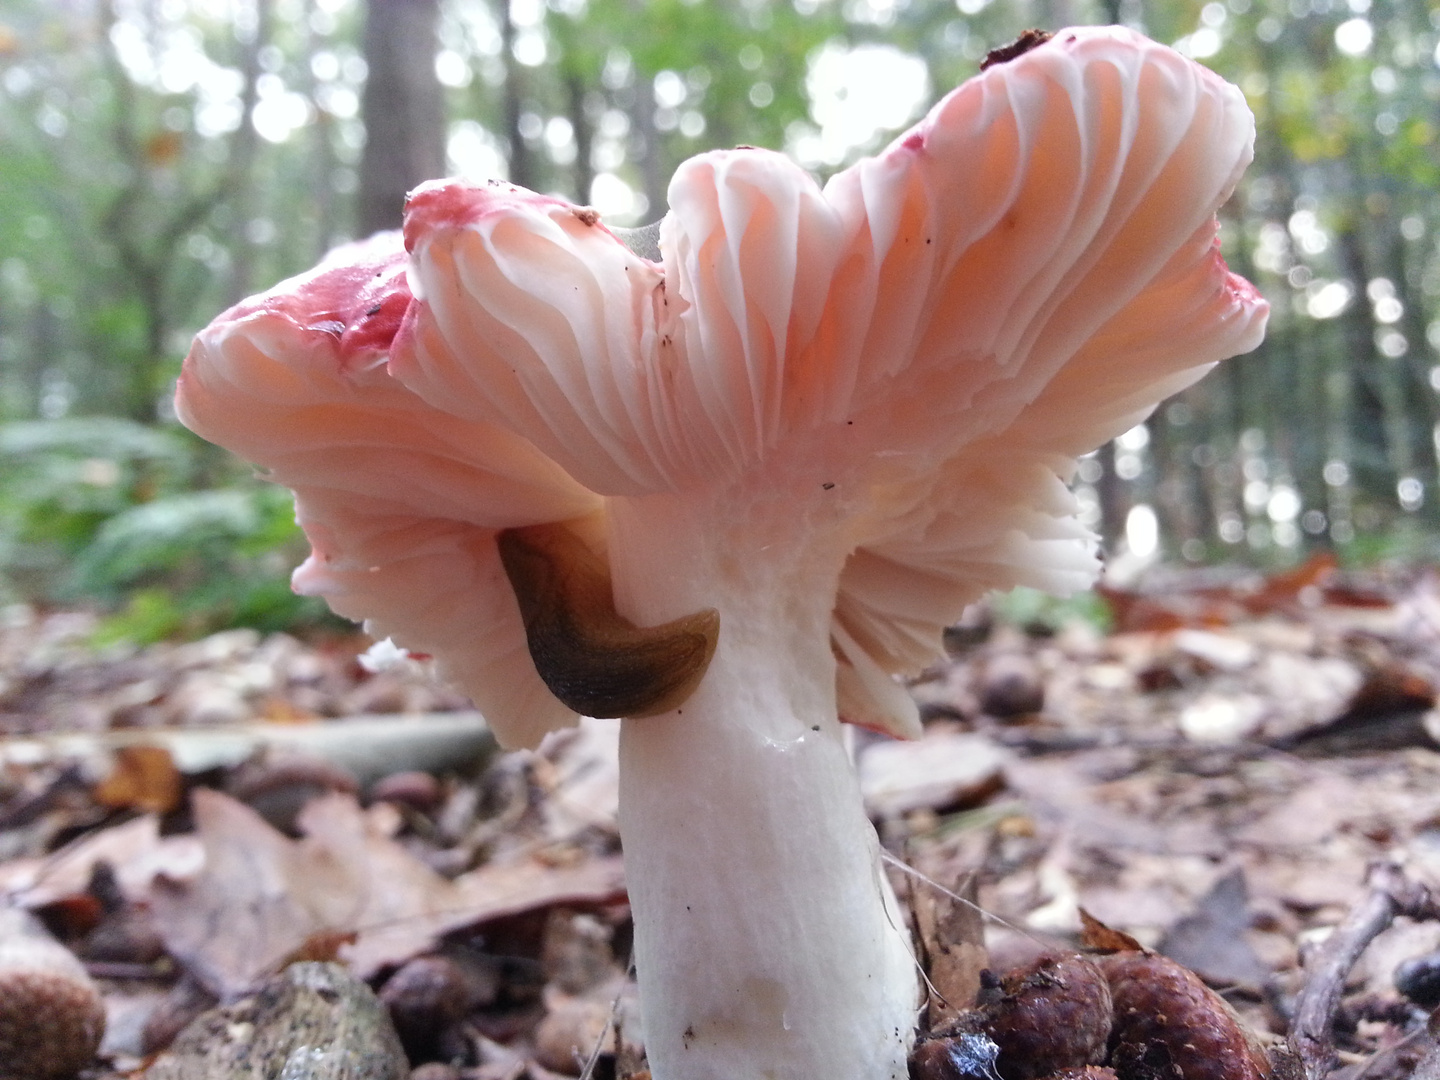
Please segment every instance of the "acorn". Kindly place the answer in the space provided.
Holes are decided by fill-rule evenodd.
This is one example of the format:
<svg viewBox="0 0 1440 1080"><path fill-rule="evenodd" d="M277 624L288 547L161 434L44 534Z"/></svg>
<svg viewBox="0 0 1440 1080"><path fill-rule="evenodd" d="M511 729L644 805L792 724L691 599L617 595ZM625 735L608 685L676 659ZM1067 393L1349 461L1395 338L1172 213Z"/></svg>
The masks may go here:
<svg viewBox="0 0 1440 1080"><path fill-rule="evenodd" d="M104 1031L105 1013L100 993L81 963L28 913L15 908L0 908L0 1080L68 1080L94 1060Z"/></svg>
<svg viewBox="0 0 1440 1080"><path fill-rule="evenodd" d="M977 1008L980 1029L999 1046L997 1069L1004 1080L1036 1080L1059 1071L1104 1063L1111 1030L1112 1000L1106 977L1093 961L1077 953L1043 953L1026 965L1012 970L980 995L987 1002Z"/></svg>
<svg viewBox="0 0 1440 1080"><path fill-rule="evenodd" d="M1110 1037L1111 1065L1121 1080L1148 1080L1159 1075L1177 1080L1262 1080L1270 1074L1268 1057L1230 1006L1188 969L1166 957L1142 951L1123 951L1098 958L1098 965L1108 979L1114 1008L1114 1027Z"/></svg>

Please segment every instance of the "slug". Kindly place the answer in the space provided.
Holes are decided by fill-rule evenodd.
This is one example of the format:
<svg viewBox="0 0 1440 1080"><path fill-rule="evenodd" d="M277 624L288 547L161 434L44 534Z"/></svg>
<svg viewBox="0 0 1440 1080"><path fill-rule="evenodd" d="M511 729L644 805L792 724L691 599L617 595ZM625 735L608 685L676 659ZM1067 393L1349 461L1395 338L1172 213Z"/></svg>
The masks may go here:
<svg viewBox="0 0 1440 1080"><path fill-rule="evenodd" d="M503 530L496 536L501 560L519 605L530 655L543 682L558 700L578 713L601 718L653 716L677 708L695 691L713 656L719 633L719 613L711 608L655 627L638 627L615 611L608 567L582 540L561 522Z"/></svg>

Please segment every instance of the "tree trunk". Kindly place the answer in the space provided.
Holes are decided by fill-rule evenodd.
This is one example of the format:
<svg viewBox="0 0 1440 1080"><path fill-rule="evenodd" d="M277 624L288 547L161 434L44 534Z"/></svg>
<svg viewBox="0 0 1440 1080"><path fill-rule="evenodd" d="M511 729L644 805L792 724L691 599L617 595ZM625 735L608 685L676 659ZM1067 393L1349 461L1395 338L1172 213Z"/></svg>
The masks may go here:
<svg viewBox="0 0 1440 1080"><path fill-rule="evenodd" d="M591 189L595 176L592 160L593 142L593 126L586 108L587 85L579 72L572 71L566 74L566 95L577 150L574 168L576 202L584 205L590 201Z"/></svg>
<svg viewBox="0 0 1440 1080"><path fill-rule="evenodd" d="M260 51L269 43L272 27L272 6L269 0L255 0L256 26L253 37L243 45L241 63L243 82L241 100L243 120L231 143L228 170L234 179L233 213L238 224L232 244L232 259L225 303L232 304L250 294L254 278L255 244L250 238L250 222L261 202L253 180L259 144L258 132L251 119L258 100L258 81L261 74Z"/></svg>
<svg viewBox="0 0 1440 1080"><path fill-rule="evenodd" d="M517 29L511 15L508 0L499 0L503 59L506 67L503 102L505 127L508 144L508 178L514 184L534 191L538 186L538 176L534 155L520 131L520 122L523 111L523 90L520 66L515 57L514 48Z"/></svg>
<svg viewBox="0 0 1440 1080"><path fill-rule="evenodd" d="M655 125L655 101L653 87L653 74L637 69L633 102L630 109L632 127L630 153L638 162L643 184L643 193L647 203L645 221L658 221L667 212L667 180L662 168L662 148L660 134Z"/></svg>
<svg viewBox="0 0 1440 1080"><path fill-rule="evenodd" d="M445 123L443 94L434 66L437 43L438 0L369 0L364 45L368 74L361 103L367 136L360 169L358 231L361 236L401 225L405 195L422 181L443 175L445 167Z"/></svg>
<svg viewBox="0 0 1440 1080"><path fill-rule="evenodd" d="M1103 549L1112 556L1117 552L1120 539L1124 536L1126 520L1131 503L1130 494L1125 482L1117 475L1115 445L1111 440L1098 449L1096 461L1101 465L1102 473L1095 485L1101 509L1101 523L1099 528Z"/></svg>
<svg viewBox="0 0 1440 1080"><path fill-rule="evenodd" d="M344 225L338 220L335 193L335 174L337 162L334 146L334 118L328 111L317 107L316 120L310 131L310 180L315 207L315 239L314 256L317 261L338 241ZM306 11L307 39L306 55L310 56L326 46L325 36L314 30L310 20L311 13L317 10L316 0L307 0ZM314 99L320 81L311 74L305 87Z"/></svg>

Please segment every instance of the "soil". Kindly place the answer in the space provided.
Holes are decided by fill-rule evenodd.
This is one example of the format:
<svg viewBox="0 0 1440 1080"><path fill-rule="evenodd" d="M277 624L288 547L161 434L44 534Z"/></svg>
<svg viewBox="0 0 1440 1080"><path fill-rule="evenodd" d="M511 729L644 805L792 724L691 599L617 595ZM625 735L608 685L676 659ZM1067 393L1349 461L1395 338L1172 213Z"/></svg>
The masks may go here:
<svg viewBox="0 0 1440 1080"><path fill-rule="evenodd" d="M1017 627L980 608L946 636L951 658L914 682L926 736L908 745L856 732L861 781L935 986L924 1022L937 1035L965 1027L968 1008L1012 973L1076 951L1104 955L1081 915L1190 970L1234 1010L1277 1075L1382 1080L1440 1066L1427 1023L1440 1000L1440 930L1429 889L1440 888L1440 585L1426 573L1346 575L1316 563L1284 577L1172 575L1145 591L1111 593L1112 631L1063 620ZM0 904L28 908L88 969L109 1019L90 1077L133 1076L207 1008L242 1000L297 960L338 962L379 995L417 1077L646 1076L634 1032L634 991L626 971L630 929L615 820L614 723L587 722L531 753L501 754L453 737L472 715L464 698L436 682L425 663L359 638L310 642L237 630L193 643L95 649L93 614L8 609L0 627ZM326 751L262 735L351 722L357 714L391 716L408 734L378 772Z"/></svg>

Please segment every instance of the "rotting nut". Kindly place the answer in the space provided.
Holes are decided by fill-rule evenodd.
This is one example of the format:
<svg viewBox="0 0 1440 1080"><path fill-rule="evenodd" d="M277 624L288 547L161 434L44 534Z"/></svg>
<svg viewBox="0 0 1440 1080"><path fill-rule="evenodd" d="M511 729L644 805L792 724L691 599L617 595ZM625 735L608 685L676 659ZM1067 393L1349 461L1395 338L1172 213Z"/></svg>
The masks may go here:
<svg viewBox="0 0 1440 1080"><path fill-rule="evenodd" d="M1229 1005L1188 969L1165 957L1141 951L1123 951L1098 958L1098 965L1109 981L1114 1008L1114 1028L1110 1036L1111 1063L1121 1080L1166 1076L1181 1080L1262 1080L1271 1073L1267 1056Z"/></svg>
<svg viewBox="0 0 1440 1080"><path fill-rule="evenodd" d="M29 914L14 908L0 908L0 1075L6 1080L67 1080L93 1061L105 1029L105 1013L100 993L80 962Z"/></svg>
<svg viewBox="0 0 1440 1080"><path fill-rule="evenodd" d="M1004 720L1012 720L1040 712L1044 706L1044 681L1039 669L1031 658L1018 653L1000 653L990 658L984 665L981 672L979 696L982 711L988 715Z"/></svg>
<svg viewBox="0 0 1440 1080"><path fill-rule="evenodd" d="M1037 1080L1059 1070L1103 1064L1111 1032L1112 996L1105 975L1090 959L1077 953L1045 953L1003 976L997 989L1000 997L976 1008L980 1029L999 1046L997 1069L1006 1080Z"/></svg>
<svg viewBox="0 0 1440 1080"><path fill-rule="evenodd" d="M910 1080L995 1080L995 1062L1000 1048L988 1036L977 1032L961 1032L953 1035L925 1039L917 1044L908 1059L908 1072Z"/></svg>
<svg viewBox="0 0 1440 1080"><path fill-rule="evenodd" d="M1397 966L1392 979L1396 989L1408 999L1423 1008L1432 1010L1440 1006L1440 952L1434 952L1408 959Z"/></svg>
<svg viewBox="0 0 1440 1080"><path fill-rule="evenodd" d="M379 994L406 1049L413 1057L427 1054L443 1030L466 1015L471 1003L471 993L465 974L455 962L447 957L433 955L415 958L403 965L386 981Z"/></svg>

